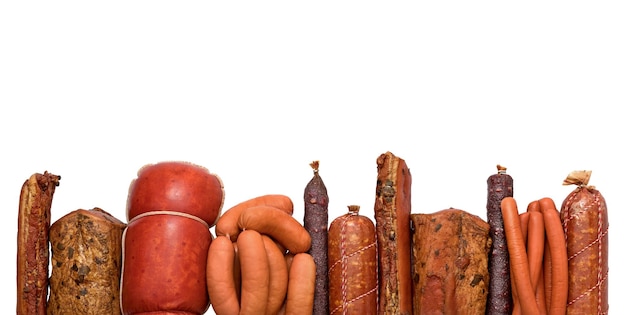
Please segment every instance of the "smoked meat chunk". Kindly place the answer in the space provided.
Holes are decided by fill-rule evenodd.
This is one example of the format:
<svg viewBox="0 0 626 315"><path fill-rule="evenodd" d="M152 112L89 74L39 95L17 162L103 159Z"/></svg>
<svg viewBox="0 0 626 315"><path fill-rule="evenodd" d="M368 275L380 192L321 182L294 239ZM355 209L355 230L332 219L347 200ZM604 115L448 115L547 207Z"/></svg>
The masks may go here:
<svg viewBox="0 0 626 315"><path fill-rule="evenodd" d="M378 314L383 315L393 314L398 315L408 315L412 314L411 247L410 215L411 211L411 187L412 179L410 171L405 161L390 152L386 152L378 157L377 162L378 175L376 185L376 197L374 207L374 212L376 227L379 264L379 303Z"/></svg>
<svg viewBox="0 0 626 315"><path fill-rule="evenodd" d="M100 208L95 208L90 210L79 209L69 213L53 223L50 229L50 239L52 251L52 271L50 281L50 294L47 311L47 315L76 314L86 314L91 315L102 314L121 315L119 293L121 269L122 250L121 246L122 234L127 225Z"/></svg>
<svg viewBox="0 0 626 315"><path fill-rule="evenodd" d="M412 229L413 283L414 289L413 310L414 314L436 314L485 315L489 280L488 263L488 253L492 243L489 234L489 224L479 217L459 209L450 208L429 214L411 214Z"/></svg>

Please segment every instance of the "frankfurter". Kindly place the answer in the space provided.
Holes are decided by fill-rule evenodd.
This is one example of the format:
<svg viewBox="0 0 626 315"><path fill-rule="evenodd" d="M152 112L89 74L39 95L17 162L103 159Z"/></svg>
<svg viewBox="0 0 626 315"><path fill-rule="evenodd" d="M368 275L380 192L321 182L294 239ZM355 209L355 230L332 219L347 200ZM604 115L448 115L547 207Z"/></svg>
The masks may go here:
<svg viewBox="0 0 626 315"><path fill-rule="evenodd" d="M238 225L241 230L254 230L269 236L292 253L296 253L307 252L311 246L311 237L307 230L292 216L274 207L266 206L256 206L243 209L240 214L238 221Z"/></svg>
<svg viewBox="0 0 626 315"><path fill-rule="evenodd" d="M243 201L228 209L220 216L215 226L215 231L216 235L228 235L232 241L236 241L237 237L241 230L238 225L239 216L244 209L252 207L261 206L275 207L290 215L293 215L293 202L288 196L280 194L266 194Z"/></svg>
<svg viewBox="0 0 626 315"><path fill-rule="evenodd" d="M508 252L509 252L511 273L515 284L515 289L521 310L521 314L526 315L532 315L540 313L535 298L535 293L532 287L529 271L528 259L525 244L522 233L517 204L513 197L506 197L502 199L501 208L504 225L504 231L506 236Z"/></svg>
<svg viewBox="0 0 626 315"><path fill-rule="evenodd" d="M254 230L244 230L238 236L237 241L239 256L241 263L241 286L240 315L255 315L266 314L267 308L267 303L269 295L270 271L269 263L262 236L260 233Z"/></svg>
<svg viewBox="0 0 626 315"><path fill-rule="evenodd" d="M289 271L289 282L285 305L285 315L295 315L312 314L313 310L315 287L315 283L316 269L314 260L312 256L305 252L301 252L294 255Z"/></svg>
<svg viewBox="0 0 626 315"><path fill-rule="evenodd" d="M283 252L275 242L268 235L262 235L264 247L267 255L269 268L269 274L270 278L268 287L269 289L266 314L269 315L276 315L284 303L286 297L288 285L288 273L287 264L284 257Z"/></svg>
<svg viewBox="0 0 626 315"><path fill-rule="evenodd" d="M222 235L215 237L208 251L206 277L207 288L212 307L216 315L238 315L240 306L235 279L235 249L232 242L227 236Z"/></svg>
<svg viewBox="0 0 626 315"><path fill-rule="evenodd" d="M547 312L551 315L562 315L566 314L566 310L568 294L568 268L567 249L565 239L565 234L560 221L560 215L552 199L546 197L539 200L539 205L543 215L546 234L547 243L550 249L551 283L550 306Z"/></svg>

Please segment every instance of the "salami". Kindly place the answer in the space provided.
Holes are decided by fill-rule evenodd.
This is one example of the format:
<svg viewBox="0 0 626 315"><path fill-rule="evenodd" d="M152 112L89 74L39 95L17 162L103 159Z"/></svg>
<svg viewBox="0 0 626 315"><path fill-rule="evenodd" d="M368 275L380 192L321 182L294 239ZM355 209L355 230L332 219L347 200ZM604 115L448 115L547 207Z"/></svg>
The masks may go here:
<svg viewBox="0 0 626 315"><path fill-rule="evenodd" d="M497 173L488 177L487 182L487 222L491 228L489 232L492 242L492 246L489 252L489 260L488 267L490 278L487 300L487 315L510 315L513 309L513 298L511 289L510 268L509 255L501 210L501 201L506 197L513 197L513 179L510 175L506 174L506 168L497 164Z"/></svg>
<svg viewBox="0 0 626 315"><path fill-rule="evenodd" d="M574 185L578 186L564 199L561 207L560 216L565 234L568 259L568 294L567 315L586 314L608 314L608 227L609 223L606 202L602 194L593 186L587 185L592 171L576 171L569 174L562 185Z"/></svg>
<svg viewBox="0 0 626 315"><path fill-rule="evenodd" d="M328 211L329 199L326 187L322 179L319 174L319 161L315 161L310 164L313 169L313 178L309 181L304 190L304 227L309 233L311 237L311 247L308 252L313 257L316 267L315 292L313 310L313 315L325 315L329 314L329 292L328 288L329 284L328 267Z"/></svg>
<svg viewBox="0 0 626 315"><path fill-rule="evenodd" d="M356 205L351 205L347 214L340 216L333 220L329 228L329 250L328 254L329 264L328 273L329 277L330 315L347 314L353 314L368 315L377 313L378 268L375 225L370 218L359 214L360 207Z"/></svg>

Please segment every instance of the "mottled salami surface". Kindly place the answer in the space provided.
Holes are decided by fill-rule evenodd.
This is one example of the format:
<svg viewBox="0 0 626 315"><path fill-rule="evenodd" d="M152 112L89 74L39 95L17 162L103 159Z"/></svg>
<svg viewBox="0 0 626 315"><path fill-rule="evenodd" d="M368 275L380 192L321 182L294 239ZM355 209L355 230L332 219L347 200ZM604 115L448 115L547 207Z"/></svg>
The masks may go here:
<svg viewBox="0 0 626 315"><path fill-rule="evenodd" d="M313 315L325 315L329 314L328 263L328 211L329 199L326 186L319 174L319 162L315 161L310 164L314 172L313 176L304 189L304 227L309 233L311 237L311 247L308 252L314 259L316 266L315 292L313 310Z"/></svg>
<svg viewBox="0 0 626 315"><path fill-rule="evenodd" d="M561 221L565 232L568 257L568 296L567 315L608 314L608 216L606 201L600 191L581 182L575 183L579 185L565 199L561 208Z"/></svg>
<svg viewBox="0 0 626 315"><path fill-rule="evenodd" d="M376 184L376 197L374 205L374 211L376 226L379 263L379 301L378 314L382 315L391 314L405 315L412 314L411 251L410 247L411 239L410 223L411 203L411 189L412 179L410 171L405 161L389 152L385 152L376 159L378 174Z"/></svg>
<svg viewBox="0 0 626 315"><path fill-rule="evenodd" d="M487 315L510 315L513 310L513 306L511 286L509 254L504 229L504 224L501 211L501 201L506 197L513 197L513 178L505 172L506 168L498 166L498 173L488 177L487 182L487 222L490 227L490 237L492 241L492 247L489 253L489 270L490 278L488 295L487 300Z"/></svg>
<svg viewBox="0 0 626 315"><path fill-rule="evenodd" d="M356 314L365 315L377 313L378 274L378 265L375 224L367 217L359 214L359 206L351 205L348 213L338 217L331 222L329 229L329 269L330 305L331 315Z"/></svg>
<svg viewBox="0 0 626 315"><path fill-rule="evenodd" d="M54 194L60 180L60 176L52 174L46 171L42 174L38 173L31 175L23 184L20 195L18 214L17 255L17 297L16 310L18 315L45 315L49 281L48 277L50 252L49 247L49 232L51 216L51 207Z"/></svg>

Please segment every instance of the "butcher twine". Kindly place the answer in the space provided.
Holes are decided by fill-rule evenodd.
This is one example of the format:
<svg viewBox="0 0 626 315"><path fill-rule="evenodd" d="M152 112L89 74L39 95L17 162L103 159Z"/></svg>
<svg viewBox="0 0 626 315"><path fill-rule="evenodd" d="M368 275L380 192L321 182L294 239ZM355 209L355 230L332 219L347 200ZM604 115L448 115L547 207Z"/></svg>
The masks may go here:
<svg viewBox="0 0 626 315"><path fill-rule="evenodd" d="M341 306L342 310L342 315L348 315L348 305L365 297L370 294L377 292L378 288L377 284L371 289L349 300L347 296L347 268L348 264L347 261L358 254L376 246L376 240L352 253L346 254L346 234L345 229L348 218L346 217L341 222L341 239L340 250L341 259L332 264L329 269L329 274L340 262L342 265L341 290L342 298L342 304L331 311L331 315L338 311ZM358 211L349 211L349 215L354 216L358 215ZM378 280L378 268L376 268L376 277Z"/></svg>
<svg viewBox="0 0 626 315"><path fill-rule="evenodd" d="M585 251L588 250L597 243L598 245L598 262L597 281L595 285L589 288L578 296L569 301L568 306L573 304L594 290L598 289L597 314L602 315L608 314L608 310L602 313L602 294L600 294L600 287L608 277L608 270L602 270L603 262L602 251L604 243L603 240L608 233L608 225L605 231L603 223L603 217L606 210L604 206L598 208L597 238L581 249L577 252L568 257L568 261L576 257ZM567 213L567 217L564 219L562 224L564 229L566 241L567 241L568 224L573 216L569 213ZM604 205L599 199L600 194L594 194L595 198L591 204ZM594 186L586 186L582 185L579 189L585 188L594 189ZM577 194L572 194L567 201L568 204Z"/></svg>
<svg viewBox="0 0 626 315"><path fill-rule="evenodd" d="M128 222L127 227L133 222L141 218L149 216L158 215L170 215L179 216L191 219L196 221L203 225L208 229L210 228L208 224L200 218L191 214L168 210L155 210L143 213L136 216ZM125 263L122 263L120 281L120 299L120 308L123 313L122 293L123 285L124 267ZM122 262L124 261L125 251L125 242L126 232L129 228L125 228L122 237Z"/></svg>

